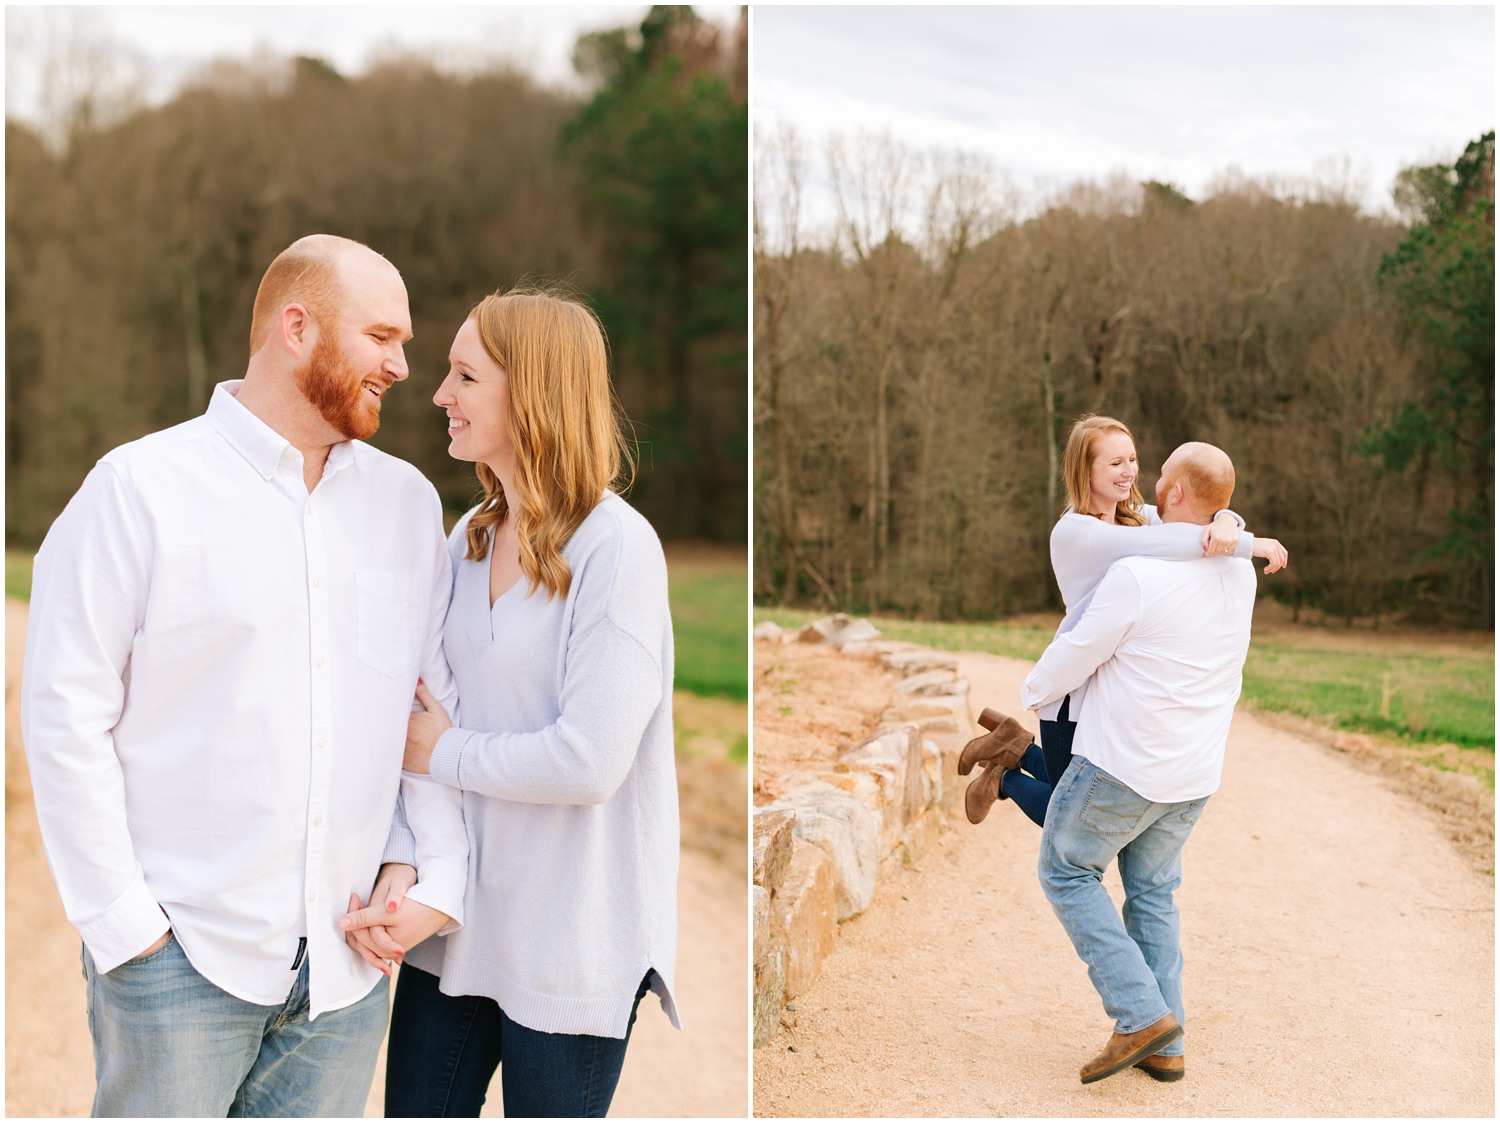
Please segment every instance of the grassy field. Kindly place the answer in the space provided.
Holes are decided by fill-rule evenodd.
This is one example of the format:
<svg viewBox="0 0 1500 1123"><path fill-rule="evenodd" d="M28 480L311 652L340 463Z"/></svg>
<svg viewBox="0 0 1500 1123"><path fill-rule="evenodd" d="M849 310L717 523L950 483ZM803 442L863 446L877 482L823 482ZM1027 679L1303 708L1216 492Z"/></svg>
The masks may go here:
<svg viewBox="0 0 1500 1123"><path fill-rule="evenodd" d="M1489 752L1488 782L1493 785L1493 755L1495 740L1495 668L1493 642L1460 643L1405 634L1395 637L1280 625L1256 630L1245 669L1243 699L1255 709L1307 718L1325 727L1387 737L1411 744L1448 744ZM979 651L1028 660L1039 658L1052 634L1052 626L1029 622L1014 624L938 623L871 617L886 638L919 643L939 649ZM785 627L799 627L822 613L756 607L754 621L771 620Z"/></svg>
<svg viewBox="0 0 1500 1123"><path fill-rule="evenodd" d="M748 593L746 556L743 549L668 548L667 555L675 648L676 688L702 696L721 696L744 702L748 697L748 673L746 607Z"/></svg>
<svg viewBox="0 0 1500 1123"><path fill-rule="evenodd" d="M688 692L711 704L683 705L680 700L674 717L680 753L690 750L696 736L707 735L727 747L731 759L743 765L748 759L748 646L746 605L748 593L747 560L744 549L668 546L667 555L675 650L675 685L678 692Z"/></svg>
<svg viewBox="0 0 1500 1123"><path fill-rule="evenodd" d="M16 550L7 548L5 552L5 595L10 598L29 600L30 594L33 555L29 552Z"/></svg>

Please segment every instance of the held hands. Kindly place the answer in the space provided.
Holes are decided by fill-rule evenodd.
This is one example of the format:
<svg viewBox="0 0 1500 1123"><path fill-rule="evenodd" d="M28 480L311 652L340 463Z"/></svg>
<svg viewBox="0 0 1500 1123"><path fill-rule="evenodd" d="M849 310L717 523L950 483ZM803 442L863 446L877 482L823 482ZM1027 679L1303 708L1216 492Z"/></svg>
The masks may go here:
<svg viewBox="0 0 1500 1123"><path fill-rule="evenodd" d="M1252 550L1252 556L1268 559L1264 571L1268 575L1285 568L1288 563L1288 553L1286 549L1278 540L1267 538L1255 538Z"/></svg>
<svg viewBox="0 0 1500 1123"><path fill-rule="evenodd" d="M403 764L405 770L419 774L429 774L431 755L439 738L452 724L448 714L420 681L416 688L416 700L424 709L410 715Z"/></svg>
<svg viewBox="0 0 1500 1123"><path fill-rule="evenodd" d="M358 894L351 894L348 913L337 922L346 935L346 942L369 964L389 976L388 959L399 963L407 950L446 926L452 919L445 914L404 896L417 881L416 869L408 865L390 862L382 867L368 907L362 907Z"/></svg>

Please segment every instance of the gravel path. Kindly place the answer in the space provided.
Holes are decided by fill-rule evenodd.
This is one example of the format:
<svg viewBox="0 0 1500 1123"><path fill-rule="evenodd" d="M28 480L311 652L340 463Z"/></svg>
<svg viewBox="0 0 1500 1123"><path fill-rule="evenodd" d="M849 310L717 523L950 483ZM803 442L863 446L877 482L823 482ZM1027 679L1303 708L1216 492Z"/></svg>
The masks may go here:
<svg viewBox="0 0 1500 1123"><path fill-rule="evenodd" d="M1494 1116L1494 882L1471 868L1428 818L1381 782L1307 741L1239 712L1231 731L1224 782L1186 848L1182 906L1188 1018L1188 1077L1168 1086L1132 1070L1088 1087L1078 1083L1077 1068L1103 1045L1111 1029L1093 989L1035 881L1038 830L1013 806L1002 802L978 828L960 817L915 868L881 885L872 908L843 925L838 947L771 1043L753 1053L757 1116L1112 1117ZM960 659L973 705L1015 710L1027 662L967 654Z"/></svg>

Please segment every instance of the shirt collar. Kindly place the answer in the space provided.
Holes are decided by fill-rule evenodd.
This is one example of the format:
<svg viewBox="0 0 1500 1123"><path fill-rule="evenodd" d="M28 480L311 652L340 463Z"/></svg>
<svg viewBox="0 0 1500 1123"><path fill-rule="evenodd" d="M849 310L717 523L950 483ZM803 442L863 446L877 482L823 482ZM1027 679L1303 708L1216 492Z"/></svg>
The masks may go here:
<svg viewBox="0 0 1500 1123"><path fill-rule="evenodd" d="M229 380L216 386L206 413L208 420L263 478L271 480L279 464L289 451L296 453L291 443L236 400L244 380ZM343 441L331 446L324 475L338 471L353 462L357 441Z"/></svg>

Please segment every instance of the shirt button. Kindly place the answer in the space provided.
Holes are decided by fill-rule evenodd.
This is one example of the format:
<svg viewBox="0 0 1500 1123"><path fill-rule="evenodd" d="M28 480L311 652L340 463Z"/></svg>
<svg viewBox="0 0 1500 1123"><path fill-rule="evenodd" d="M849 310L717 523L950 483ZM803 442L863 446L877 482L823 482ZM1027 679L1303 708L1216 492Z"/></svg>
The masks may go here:
<svg viewBox="0 0 1500 1123"><path fill-rule="evenodd" d="M323 818L320 816L316 816L313 822L314 827L321 827L323 824Z"/></svg>
<svg viewBox="0 0 1500 1123"><path fill-rule="evenodd" d="M327 738L319 738L317 743L319 747L326 747L327 742Z"/></svg>
<svg viewBox="0 0 1500 1123"><path fill-rule="evenodd" d="M317 901L317 895L316 891L313 891L308 894L308 900L310 904Z"/></svg>
<svg viewBox="0 0 1500 1123"><path fill-rule="evenodd" d="M316 665L321 668L325 665L325 660L322 656L317 659Z"/></svg>
<svg viewBox="0 0 1500 1123"><path fill-rule="evenodd" d="M313 583L315 588L321 586L321 577L315 577Z"/></svg>

